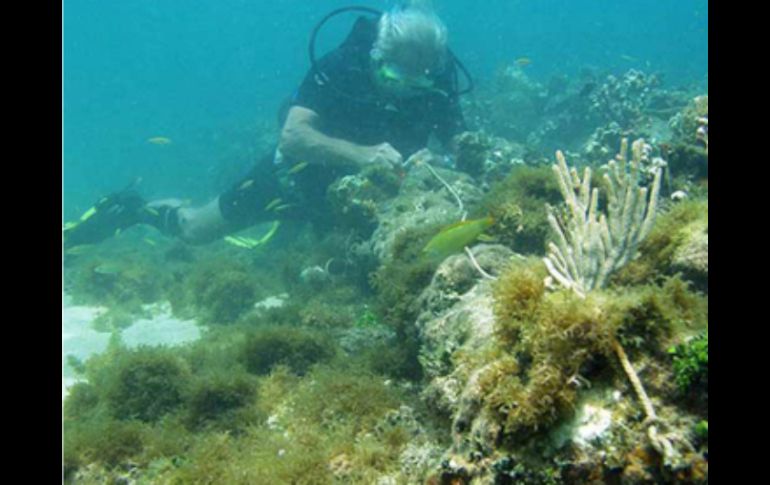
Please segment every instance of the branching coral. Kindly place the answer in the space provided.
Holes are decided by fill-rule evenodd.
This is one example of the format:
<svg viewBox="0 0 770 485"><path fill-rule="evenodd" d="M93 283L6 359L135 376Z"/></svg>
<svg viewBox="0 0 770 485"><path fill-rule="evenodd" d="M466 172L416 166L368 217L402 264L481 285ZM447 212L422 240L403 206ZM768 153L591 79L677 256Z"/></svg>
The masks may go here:
<svg viewBox="0 0 770 485"><path fill-rule="evenodd" d="M648 159L649 147L641 139L633 142L631 162L627 161L627 140L623 139L619 155L608 164L609 172L604 178L608 186L608 212L606 216L598 211L599 191L590 187L591 169L586 168L581 182L576 169L569 170L562 152L556 154L558 162L553 168L568 210L566 219L559 220L553 208L548 208L548 220L556 236L556 243L549 243L549 252L544 261L551 276L563 286L583 295L592 289L604 287L611 273L626 264L635 254L638 244L649 232L654 221L661 179L661 166L653 168L654 178L649 198L647 196L648 189L638 186L639 173L643 163Z"/></svg>

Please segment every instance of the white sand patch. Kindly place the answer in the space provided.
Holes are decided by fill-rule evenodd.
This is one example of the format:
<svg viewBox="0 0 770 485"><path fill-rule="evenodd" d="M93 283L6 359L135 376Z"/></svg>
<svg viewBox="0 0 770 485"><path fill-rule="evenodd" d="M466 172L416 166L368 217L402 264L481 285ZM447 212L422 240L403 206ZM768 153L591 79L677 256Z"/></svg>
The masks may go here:
<svg viewBox="0 0 770 485"><path fill-rule="evenodd" d="M84 362L90 357L106 350L111 336L110 332L99 332L93 329L93 321L107 310L106 308L73 305L69 295L62 293L62 400L66 396L67 390L77 382L83 380L67 362L68 355L82 362ZM169 303L152 305L145 308L153 317L138 319L130 326L122 330L120 337L126 347L136 347L140 345L156 345L177 346L200 339L201 330L193 320L180 320L173 317Z"/></svg>
<svg viewBox="0 0 770 485"><path fill-rule="evenodd" d="M287 300L289 296L286 292L278 295L270 296L254 304L254 308L260 310L264 310L274 308L278 308L283 307Z"/></svg>
<svg viewBox="0 0 770 485"><path fill-rule="evenodd" d="M62 325L62 377L74 377L74 371L66 362L68 355L82 361L94 354L105 351L111 334L98 332L92 328L92 321L107 310L103 307L71 306L71 302L63 292Z"/></svg>
<svg viewBox="0 0 770 485"><path fill-rule="evenodd" d="M194 341L200 338L200 329L193 320L180 320L172 316L170 305L166 304L150 319L138 319L129 327L123 330L121 335L123 343L128 347L135 347L141 345L160 345L175 346Z"/></svg>

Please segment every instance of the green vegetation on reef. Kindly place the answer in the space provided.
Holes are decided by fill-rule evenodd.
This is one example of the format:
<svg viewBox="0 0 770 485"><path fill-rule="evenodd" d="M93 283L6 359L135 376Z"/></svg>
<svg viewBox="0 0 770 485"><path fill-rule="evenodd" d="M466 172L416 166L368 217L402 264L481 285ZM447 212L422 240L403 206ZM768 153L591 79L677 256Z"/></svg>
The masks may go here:
<svg viewBox="0 0 770 485"><path fill-rule="evenodd" d="M431 238L440 230L440 226L428 226L423 228L406 230L398 235L393 243L393 255L386 261L371 275L370 282L376 293L375 312L381 316L383 322L392 327L396 332L401 350L397 353L390 353L390 357L404 357L403 361L396 363L396 375L416 379L420 378L422 370L417 357L419 350L419 342L414 323L418 313L417 299L424 288L428 286L440 261L423 257L423 249Z"/></svg>
<svg viewBox="0 0 770 485"><path fill-rule="evenodd" d="M252 307L256 301L257 287L254 277L246 272L243 267L227 260L220 261L213 260L195 267L189 277L189 281L187 285L187 300L196 310L204 323L224 324L231 323Z"/></svg>
<svg viewBox="0 0 770 485"><path fill-rule="evenodd" d="M78 382L69 389L68 397L63 406L63 416L67 419L78 419L87 417L96 407L99 402L99 397L93 385L83 382Z"/></svg>
<svg viewBox="0 0 770 485"><path fill-rule="evenodd" d="M665 355L664 345L675 332L694 328L706 320L705 297L692 292L678 277L665 280L662 285L649 285L625 288L621 291L594 291L583 300L566 289L547 293L542 279L546 273L540 261L534 259L513 265L501 275L494 288L496 324L495 331L499 347L497 357L479 379L485 405L502 424L505 432L512 435L541 431L572 411L578 387L574 384L579 377L590 380L605 379L614 358L612 343L617 338L633 352L642 348L656 355Z"/></svg>
<svg viewBox="0 0 770 485"><path fill-rule="evenodd" d="M200 341L178 349L146 348L131 350L114 344L107 353L78 366L89 381L72 386L64 403L64 472L68 483L117 483L130 467L138 483L374 483L387 474L400 483L420 483L437 470L437 461L427 461L422 476L404 472L405 452L419 449L421 438L396 416L400 407L421 405L415 396L422 370L417 357L421 344L414 324L419 311L418 298L431 281L438 263L421 257L422 249L439 228L434 226L404 232L395 240L393 255L370 276L372 295L341 277L332 284L311 288L296 281L301 267L324 263L340 245L339 237L320 254L300 257L288 250L271 254L270 273L293 283L280 307L255 309L254 302L275 282L263 283L247 268L260 265L262 256L237 254L237 259L205 259L169 272L165 296L173 298L175 313L211 324ZM683 396L664 398L661 389L670 391L693 368L679 363L666 351L707 323L707 300L668 267L707 215L707 201L683 201L660 218L656 242L633 263L643 265L643 277L618 279L624 284L580 299L568 291L549 291L544 281L547 272L538 257L523 261L500 273L495 287L495 341L481 351L453 354L454 364L482 370L478 378L481 412L503 433L494 450L517 454L520 441L543 444L546 432L563 419L571 416L582 401L585 380L600 388L623 379L609 344L615 338L623 344L636 367L647 369L643 377L654 397L670 404L691 406ZM527 462L526 449L507 475L535 482L564 472L545 457ZM684 420L700 453L707 444L707 409L695 408L696 419ZM117 329L133 316L131 308L118 307L99 320L103 330ZM446 417L428 413L432 433L448 432ZM361 339L374 338L360 346L351 336ZM676 356L688 355L680 344ZM699 395L694 383L688 394ZM532 207L546 204L539 198ZM316 250L310 243L302 251Z"/></svg>
<svg viewBox="0 0 770 485"><path fill-rule="evenodd" d="M397 328L409 320L411 324L417 313L415 302L421 291L428 285L439 262L423 257L423 249L431 238L440 230L440 226L434 226L405 231L397 236L393 245L393 255L371 275L370 282L376 292L376 311L382 316L385 322Z"/></svg>
<svg viewBox="0 0 770 485"><path fill-rule="evenodd" d="M260 375L269 373L276 365L286 365L298 374L305 374L311 366L319 362L327 361L334 357L336 350L334 342L330 340L328 336L318 332L304 329L287 327L275 327L266 329L261 329L246 337L246 341L241 351L241 358L247 370L251 373Z"/></svg>
<svg viewBox="0 0 770 485"><path fill-rule="evenodd" d="M476 132L467 131L457 135L454 141L456 165L458 170L469 174L475 177L481 174L484 168L487 151L491 149L492 145L490 138L484 131Z"/></svg>
<svg viewBox="0 0 770 485"><path fill-rule="evenodd" d="M88 304L101 305L110 308L111 312L124 314L139 312L141 305L156 302L163 294L163 288L167 281L167 276L152 263L148 258L132 257L121 255L115 255L110 258L92 257L77 267L69 270L72 274L68 281L71 292L78 300Z"/></svg>
<svg viewBox="0 0 770 485"><path fill-rule="evenodd" d="M620 324L616 336L619 342L629 351L641 350L661 358L665 352L665 344L680 335L691 333L702 326L707 320L708 305L706 297L694 291L686 281L676 275L664 279L657 284L650 284L615 290L609 309L620 312Z"/></svg>
<svg viewBox="0 0 770 485"><path fill-rule="evenodd" d="M419 350L418 344L410 342L403 344L397 338L393 340L399 343L395 345L391 342L384 342L374 346L364 351L360 357L363 366L378 374L399 379L417 380L421 376L422 370L416 355Z"/></svg>
<svg viewBox="0 0 770 485"><path fill-rule="evenodd" d="M496 332L505 353L479 381L485 397L485 404L502 423L507 434L535 432L552 424L572 408L576 398L575 387L569 384L571 378L581 372L581 368L592 360L610 353L611 339L617 323L602 317L599 306L603 303L595 298L581 299L571 292L565 291L546 293L542 283L544 272L539 262L531 262L511 269L502 274L495 289L497 327Z"/></svg>
<svg viewBox="0 0 770 485"><path fill-rule="evenodd" d="M369 483L382 473L399 471L399 457L410 433L399 424L382 429L380 425L387 416L409 400L400 389L365 370L348 365L318 365L307 369L306 375L300 376L288 365L275 365L271 372L260 377L250 376L224 356L204 356L209 368L200 368L187 360L201 360L202 354L194 349L178 350L173 357L167 349L149 348L133 351L115 346L105 356L90 360L87 365L93 382L75 385L65 401L64 473L67 483L113 483L129 463L138 470L140 483L333 483L340 480L347 483ZM186 369L199 369L189 375L180 405L161 410L143 399L158 391L153 385L167 380L149 377L173 374L168 359L178 359ZM124 376L141 374L143 379L129 378L132 388L142 399L129 405L157 419L140 420L141 413L115 412L112 392L116 384L125 385L124 379L109 377L114 372ZM231 354L239 339L221 340L213 347L207 342L207 352ZM134 364L141 372L127 372ZM145 388L136 388L143 381Z"/></svg>
<svg viewBox="0 0 770 485"><path fill-rule="evenodd" d="M256 396L256 382L244 374L232 371L226 372L220 370L202 377L193 384L189 395L187 421L189 427L196 429L207 426L239 433L239 427L242 423L258 419L256 415L248 416L248 406Z"/></svg>
<svg viewBox="0 0 770 485"><path fill-rule="evenodd" d="M686 245L704 233L707 239L708 229L708 199L693 199L684 201L672 206L667 212L659 214L652 229L646 239L641 242L639 248L640 257L630 262L613 276L613 282L617 284L639 284L652 281L656 278L674 273L677 269L677 256L681 254L686 250ZM707 289L707 281L695 281L703 289ZM704 255L707 264L707 251Z"/></svg>
<svg viewBox="0 0 770 485"><path fill-rule="evenodd" d="M175 410L183 404L190 380L190 373L185 362L170 351L147 347L141 347L136 350L115 351L107 354L103 357L88 362L87 375L95 374L91 380L97 387L103 390L103 397L111 415L119 419L137 419L143 421L156 421L165 415Z"/></svg>
<svg viewBox="0 0 770 485"><path fill-rule="evenodd" d="M708 330L700 334L686 342L670 348L669 352L673 361L674 379L680 393L707 413L708 403Z"/></svg>
<svg viewBox="0 0 770 485"><path fill-rule="evenodd" d="M708 441L708 420L702 420L697 423L695 427L695 433L699 440Z"/></svg>
<svg viewBox="0 0 770 485"><path fill-rule="evenodd" d="M548 227L546 208L546 203L554 205L562 201L562 197L550 166L530 166L522 165L514 168L506 178L492 186L489 192L482 201L479 208L476 212L478 216L491 215L495 220L495 224L487 232L501 244L508 246L518 253L529 254L544 254Z"/></svg>
<svg viewBox="0 0 770 485"><path fill-rule="evenodd" d="M147 427L140 422L134 421L121 421L103 417L98 417L87 421L70 423L65 420L64 427L64 457L65 475L71 474L75 469L84 464L97 463L110 467L114 467L131 458L138 455L144 450Z"/></svg>

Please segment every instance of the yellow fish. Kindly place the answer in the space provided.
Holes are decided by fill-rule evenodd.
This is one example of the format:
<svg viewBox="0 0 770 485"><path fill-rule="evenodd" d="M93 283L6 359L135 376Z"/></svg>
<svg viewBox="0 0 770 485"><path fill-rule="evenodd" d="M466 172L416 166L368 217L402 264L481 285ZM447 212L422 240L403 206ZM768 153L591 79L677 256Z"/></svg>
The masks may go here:
<svg viewBox="0 0 770 485"><path fill-rule="evenodd" d="M68 255L73 255L73 256L85 254L93 250L96 246L92 244L84 244L82 245L78 245L68 249L63 252Z"/></svg>
<svg viewBox="0 0 770 485"><path fill-rule="evenodd" d="M239 190L243 190L253 185L254 181L253 179L249 179L242 184L241 185L238 189Z"/></svg>
<svg viewBox="0 0 770 485"><path fill-rule="evenodd" d="M307 162L300 162L293 166L288 172L288 174L295 174L299 172L308 166L310 164Z"/></svg>
<svg viewBox="0 0 770 485"><path fill-rule="evenodd" d="M441 260L450 255L460 251L465 247L470 244L495 222L491 215L485 218L458 222L442 229L437 235L433 237L423 249L422 254L432 259Z"/></svg>
<svg viewBox="0 0 770 485"><path fill-rule="evenodd" d="M533 62L530 58L526 57L520 57L514 61L516 65L520 67L524 67L529 65Z"/></svg>
<svg viewBox="0 0 770 485"><path fill-rule="evenodd" d="M275 198L277 199L273 199L265 208L264 211L269 211L277 206L277 205L281 203L282 199L280 198Z"/></svg>
<svg viewBox="0 0 770 485"><path fill-rule="evenodd" d="M168 145L172 143L172 140L166 137L160 136L156 137L148 138L147 142L152 144L164 146L162 145Z"/></svg>
<svg viewBox="0 0 770 485"><path fill-rule="evenodd" d="M93 269L94 273L105 275L117 275L123 272L122 266L116 263L109 262L105 262L97 265Z"/></svg>
<svg viewBox="0 0 770 485"><path fill-rule="evenodd" d="M86 220L95 214L97 210L96 207L91 207L80 217L80 221L84 221Z"/></svg>

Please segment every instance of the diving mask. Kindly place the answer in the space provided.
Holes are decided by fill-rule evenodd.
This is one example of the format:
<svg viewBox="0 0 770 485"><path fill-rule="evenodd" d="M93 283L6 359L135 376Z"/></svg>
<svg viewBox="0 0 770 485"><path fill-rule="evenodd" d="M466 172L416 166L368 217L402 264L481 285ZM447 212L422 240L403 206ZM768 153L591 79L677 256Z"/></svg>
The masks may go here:
<svg viewBox="0 0 770 485"><path fill-rule="evenodd" d="M386 88L400 94L418 94L434 90L434 82L427 74L417 75L410 75L397 65L392 63L382 63L376 73L379 80Z"/></svg>

